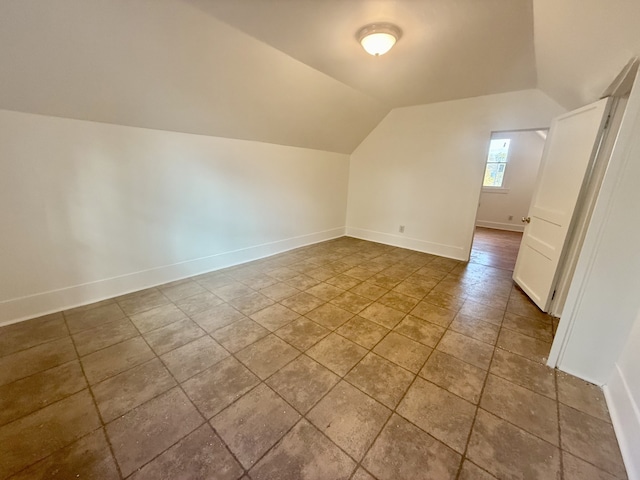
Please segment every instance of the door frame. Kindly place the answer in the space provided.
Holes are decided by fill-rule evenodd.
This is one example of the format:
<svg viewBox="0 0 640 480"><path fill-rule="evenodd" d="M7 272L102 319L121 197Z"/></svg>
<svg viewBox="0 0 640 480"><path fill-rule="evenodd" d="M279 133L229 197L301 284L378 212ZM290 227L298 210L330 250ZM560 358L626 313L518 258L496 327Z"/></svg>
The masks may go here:
<svg viewBox="0 0 640 480"><path fill-rule="evenodd" d="M472 236L469 251L469 255L467 259L467 263L471 258L471 254L473 250L473 245L475 241L475 230L477 226L478 214L480 204L480 200L483 192L484 174L486 167L489 151L491 141L494 134L529 132L545 131L549 133L550 126L544 127L497 130L493 130L489 132L489 136L485 146L484 153L483 173L480 179L480 190L478 195L476 211L473 222ZM539 164L538 170L539 172L540 165Z"/></svg>

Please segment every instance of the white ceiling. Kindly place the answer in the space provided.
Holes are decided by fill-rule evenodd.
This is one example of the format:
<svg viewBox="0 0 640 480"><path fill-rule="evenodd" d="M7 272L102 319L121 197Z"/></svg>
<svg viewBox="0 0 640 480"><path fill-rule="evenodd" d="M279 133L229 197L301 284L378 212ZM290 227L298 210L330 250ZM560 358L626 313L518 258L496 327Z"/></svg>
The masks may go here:
<svg viewBox="0 0 640 480"><path fill-rule="evenodd" d="M0 108L134 126L268 142L350 154L391 108L538 87L567 108L594 101L632 55L640 53L640 1L628 0L400 0L0 0ZM392 21L405 32L389 54L375 58L365 53L355 39L356 31L366 23Z"/></svg>
<svg viewBox="0 0 640 480"><path fill-rule="evenodd" d="M310 0L186 0L234 27L308 65L378 100L392 108L536 87L536 77L533 38L533 16L531 0L361 0L335 1ZM403 29L403 36L389 53L380 57L373 57L365 52L356 40L356 32L366 24L389 21Z"/></svg>

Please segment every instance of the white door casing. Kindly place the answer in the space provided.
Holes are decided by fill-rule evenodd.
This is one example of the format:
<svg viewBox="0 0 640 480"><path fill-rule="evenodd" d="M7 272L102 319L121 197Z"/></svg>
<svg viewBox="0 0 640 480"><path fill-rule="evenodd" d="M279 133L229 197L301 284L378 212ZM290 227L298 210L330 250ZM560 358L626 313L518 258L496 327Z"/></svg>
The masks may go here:
<svg viewBox="0 0 640 480"><path fill-rule="evenodd" d="M595 157L602 138L610 108L610 99L607 98L557 117L552 123L544 149L540 168L528 216L529 221L526 225L514 270L513 279L542 311L548 311L549 304L558 275L558 268L571 226L571 222L584 182L586 173Z"/></svg>

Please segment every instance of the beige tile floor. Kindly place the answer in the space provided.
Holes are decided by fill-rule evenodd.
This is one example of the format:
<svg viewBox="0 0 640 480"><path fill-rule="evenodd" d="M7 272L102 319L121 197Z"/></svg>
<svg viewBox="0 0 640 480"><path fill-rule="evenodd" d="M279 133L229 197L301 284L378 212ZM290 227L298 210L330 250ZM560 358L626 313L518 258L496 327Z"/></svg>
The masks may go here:
<svg viewBox="0 0 640 480"><path fill-rule="evenodd" d="M509 270L461 262L345 237L261 260L0 329L0 478L28 479L298 479L464 479L625 479L625 470L600 389L545 367L554 325L511 282Z"/></svg>

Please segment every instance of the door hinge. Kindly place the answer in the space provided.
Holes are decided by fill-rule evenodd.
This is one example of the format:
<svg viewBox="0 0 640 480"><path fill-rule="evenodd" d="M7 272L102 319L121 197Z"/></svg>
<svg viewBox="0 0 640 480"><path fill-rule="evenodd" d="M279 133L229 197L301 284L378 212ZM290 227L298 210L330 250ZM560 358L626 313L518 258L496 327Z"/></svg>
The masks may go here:
<svg viewBox="0 0 640 480"><path fill-rule="evenodd" d="M605 122L604 129L607 129L609 126L611 118L611 117L610 113L609 116L608 114Z"/></svg>
<svg viewBox="0 0 640 480"><path fill-rule="evenodd" d="M553 300L555 298L556 290L554 290L552 294L551 300Z"/></svg>

